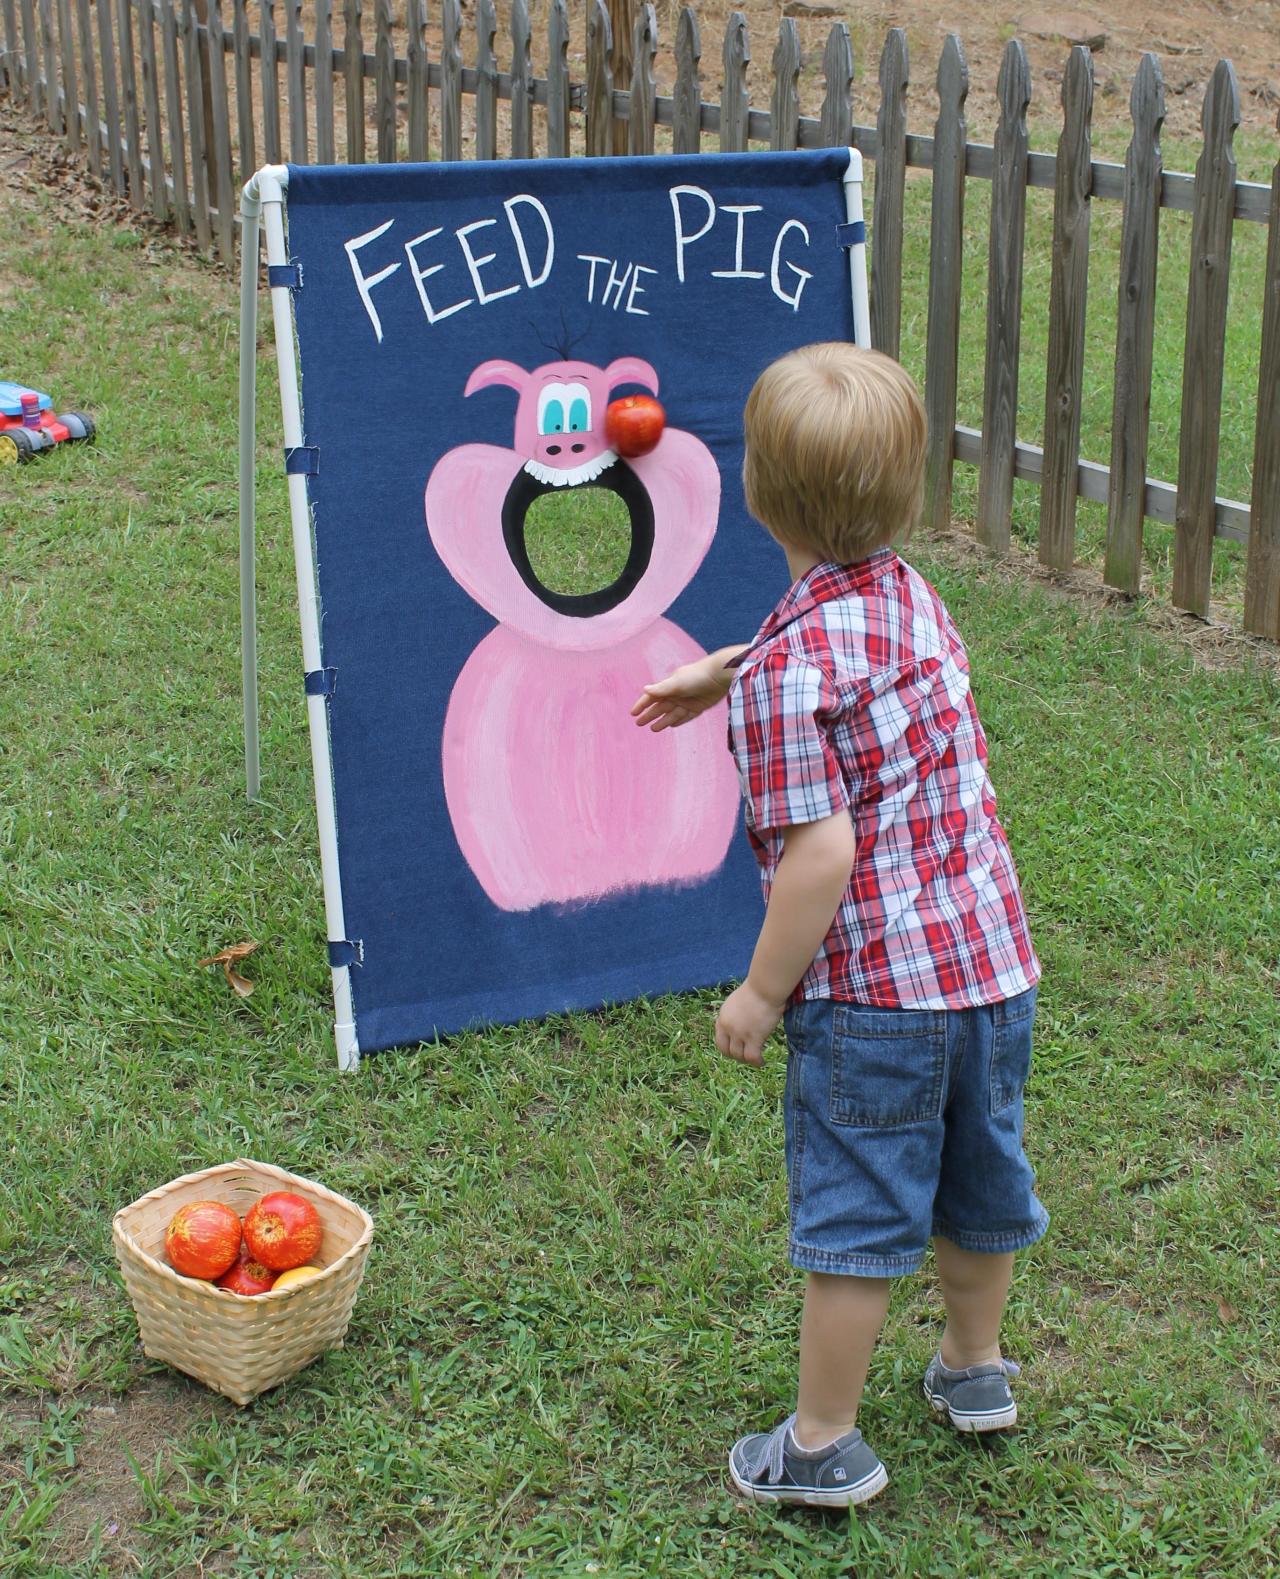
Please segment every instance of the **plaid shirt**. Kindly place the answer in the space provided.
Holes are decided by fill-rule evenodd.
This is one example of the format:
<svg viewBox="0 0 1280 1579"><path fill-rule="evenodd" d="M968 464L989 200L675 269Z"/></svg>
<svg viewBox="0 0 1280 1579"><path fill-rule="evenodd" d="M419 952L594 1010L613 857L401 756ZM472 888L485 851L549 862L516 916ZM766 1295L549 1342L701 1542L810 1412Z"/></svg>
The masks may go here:
<svg viewBox="0 0 1280 1579"><path fill-rule="evenodd" d="M745 800L747 832L762 868L766 901L780 860L785 829L847 810L855 823L856 849L850 880L829 933L792 999L827 998L889 1008L962 1008L1008 999L1032 987L1039 977L1013 863L987 772L986 742L970 692L967 653L937 592L887 547L855 566L817 565L790 589L744 656L731 690L729 736Z"/></svg>

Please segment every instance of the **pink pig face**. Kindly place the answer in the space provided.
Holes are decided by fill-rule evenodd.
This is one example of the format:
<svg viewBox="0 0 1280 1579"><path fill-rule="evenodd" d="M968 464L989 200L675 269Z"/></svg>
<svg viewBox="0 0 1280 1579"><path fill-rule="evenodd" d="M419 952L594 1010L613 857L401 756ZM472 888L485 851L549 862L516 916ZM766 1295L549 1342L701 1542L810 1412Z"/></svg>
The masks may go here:
<svg viewBox="0 0 1280 1579"><path fill-rule="evenodd" d="M605 412L613 390L634 383L658 394L658 374L645 360L624 356L603 368L581 361L561 360L527 371L506 360L484 361L467 378L465 396L498 386L518 392L512 445L462 444L442 455L427 482L425 504L427 524L434 546L455 580L498 621L547 647L579 652L609 648L629 639L658 619L691 580L715 536L721 480L713 455L695 435L667 426L656 448L644 456L624 460L609 447L603 433ZM631 542L625 566L612 584L585 595L559 594L540 583L524 540L529 508L546 493L581 487L605 488L621 499L629 515Z"/></svg>

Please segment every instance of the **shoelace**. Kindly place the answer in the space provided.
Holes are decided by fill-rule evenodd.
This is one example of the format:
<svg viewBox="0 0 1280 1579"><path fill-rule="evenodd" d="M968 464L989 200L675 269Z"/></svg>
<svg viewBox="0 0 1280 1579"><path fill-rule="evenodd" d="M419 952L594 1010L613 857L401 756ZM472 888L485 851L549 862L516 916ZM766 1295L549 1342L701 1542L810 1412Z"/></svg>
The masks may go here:
<svg viewBox="0 0 1280 1579"><path fill-rule="evenodd" d="M784 1471L784 1457L788 1434L793 1426L796 1418L794 1413L773 1430L761 1446L757 1459L751 1467L752 1480L758 1480L763 1474L768 1484L776 1484L781 1481Z"/></svg>

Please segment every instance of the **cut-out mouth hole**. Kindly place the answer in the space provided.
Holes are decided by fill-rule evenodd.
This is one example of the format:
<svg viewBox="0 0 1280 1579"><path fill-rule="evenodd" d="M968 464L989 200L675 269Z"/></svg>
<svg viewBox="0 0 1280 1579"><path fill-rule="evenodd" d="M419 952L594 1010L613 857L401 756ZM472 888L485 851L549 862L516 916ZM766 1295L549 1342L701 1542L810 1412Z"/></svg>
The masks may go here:
<svg viewBox="0 0 1280 1579"><path fill-rule="evenodd" d="M593 481L569 487L554 487L521 470L510 487L502 511L504 542L525 585L546 605L558 613L584 618L607 612L623 602L647 570L654 545L653 508L644 485L625 462L618 460Z"/></svg>

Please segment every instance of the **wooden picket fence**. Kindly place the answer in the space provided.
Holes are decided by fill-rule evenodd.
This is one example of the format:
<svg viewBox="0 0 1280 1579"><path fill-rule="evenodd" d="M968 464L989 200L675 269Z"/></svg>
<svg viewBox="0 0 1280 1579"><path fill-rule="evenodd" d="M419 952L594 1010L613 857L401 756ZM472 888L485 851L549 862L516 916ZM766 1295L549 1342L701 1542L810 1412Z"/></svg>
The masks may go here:
<svg viewBox="0 0 1280 1579"><path fill-rule="evenodd" d="M653 5L614 0L615 14L634 14L633 36L615 39L607 0L585 0L585 80L570 78L571 21L566 0L547 0L545 76L533 71L535 35L526 0L508 0L506 70L499 69L496 0L474 0L472 65L466 67L460 0L443 0L430 28L437 58L429 58L427 0L373 0L372 54L360 0L342 0L343 44L335 45L333 0L309 0L309 40L301 0L285 0L284 37L278 31L273 0L230 0L229 26L220 0L4 0L0 86L119 192L229 261L237 243L236 187L261 163L366 159L367 84L372 83L376 159L409 159L700 151L706 134L723 150L853 145L876 164L871 245L874 343L896 355L901 341L904 186L909 166L933 172L925 393L931 426L925 524L948 524L955 460L978 465L977 536L997 551L1010 545L1014 478L1040 485L1039 558L1062 570L1074 561L1078 498L1107 504L1106 583L1127 594L1139 591L1144 518L1175 526L1173 603L1182 610L1208 615L1214 538L1247 543L1245 629L1280 642L1280 163L1269 186L1237 180L1232 144L1241 109L1232 65L1217 64L1203 106L1204 147L1194 175L1163 171L1160 148L1165 96L1156 57L1145 55L1132 87L1133 138L1123 167L1091 158L1092 59L1084 47L1071 51L1062 83L1063 127L1055 155L1030 150L1026 117L1032 80L1022 44L1007 44L998 79L1000 117L991 146L967 141L968 70L959 39L946 39L935 79L939 110L932 137L907 132L908 50L902 29L889 32L879 64L879 104L874 126L854 120L853 51L845 23L833 24L822 56L821 114L801 115L802 52L796 22L783 18L773 50L770 108L752 108L747 83L750 50L745 17L733 12L722 46L720 103L703 101L700 27L691 7L678 17L673 95L656 92L657 21ZM1248 506L1216 495L1232 232L1237 223L1268 225L1252 492ZM1160 209L1193 214L1177 485L1146 476ZM1096 198L1123 204L1110 466L1080 458L1080 422L1091 204ZM1019 441L1016 428L1027 190L1054 190L1044 448ZM992 182L982 430L956 426L965 188L970 179Z"/></svg>

